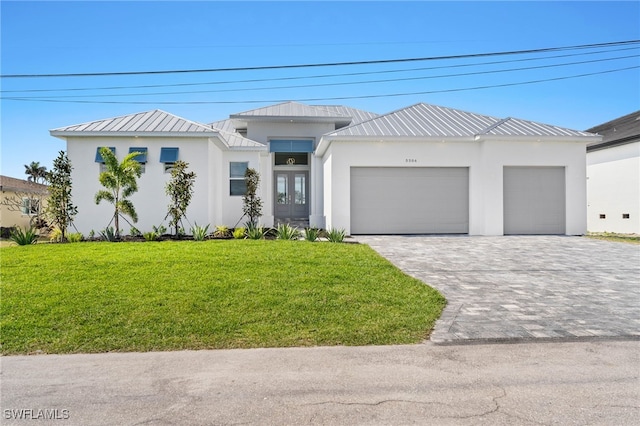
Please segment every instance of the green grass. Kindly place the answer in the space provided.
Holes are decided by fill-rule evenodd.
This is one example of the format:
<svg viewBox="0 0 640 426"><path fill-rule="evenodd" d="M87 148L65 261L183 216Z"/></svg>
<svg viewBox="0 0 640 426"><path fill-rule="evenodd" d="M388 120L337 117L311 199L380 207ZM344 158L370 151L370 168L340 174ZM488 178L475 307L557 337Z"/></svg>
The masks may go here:
<svg viewBox="0 0 640 426"><path fill-rule="evenodd" d="M1 266L0 341L2 354L53 353L91 353L113 351L154 351L194 349L309 346L316 345L374 345L415 343L427 337L446 302L438 292L404 274L365 245L297 242L287 241L212 240L204 242L171 242L50 244L1 248L0 253Z"/></svg>
<svg viewBox="0 0 640 426"><path fill-rule="evenodd" d="M636 235L625 234L607 233L588 233L587 237L595 239L617 242L622 242L636 244L640 244L640 236Z"/></svg>

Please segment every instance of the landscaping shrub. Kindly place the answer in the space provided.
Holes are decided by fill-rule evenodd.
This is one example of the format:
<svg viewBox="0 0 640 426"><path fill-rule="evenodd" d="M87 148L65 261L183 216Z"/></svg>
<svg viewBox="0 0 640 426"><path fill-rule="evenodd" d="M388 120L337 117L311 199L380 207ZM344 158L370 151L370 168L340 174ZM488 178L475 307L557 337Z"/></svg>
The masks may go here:
<svg viewBox="0 0 640 426"><path fill-rule="evenodd" d="M319 237L320 232L318 229L314 228L306 228L304 231L304 238L306 241L313 242L317 241Z"/></svg>
<svg viewBox="0 0 640 426"><path fill-rule="evenodd" d="M57 227L54 227L49 234L49 241L52 242L62 242L63 240L63 234L61 229Z"/></svg>
<svg viewBox="0 0 640 426"><path fill-rule="evenodd" d="M101 237L104 241L114 242L119 240L118 234L116 233L114 228L113 227L109 227L99 232Z"/></svg>
<svg viewBox="0 0 640 426"><path fill-rule="evenodd" d="M82 233L76 232L78 233L71 233L67 235L67 239L69 243L75 243L80 242L84 240L84 237Z"/></svg>
<svg viewBox="0 0 640 426"><path fill-rule="evenodd" d="M282 240L296 240L300 237L300 233L297 227L296 228L292 227L288 224L279 224L276 231L276 238Z"/></svg>
<svg viewBox="0 0 640 426"><path fill-rule="evenodd" d="M216 225L214 232L213 231L213 236L217 238L228 238L232 235L228 227L224 225L218 225L217 227Z"/></svg>
<svg viewBox="0 0 640 426"><path fill-rule="evenodd" d="M235 228L232 234L233 238L236 239L242 239L246 238L246 228L242 227L237 227L239 228Z"/></svg>
<svg viewBox="0 0 640 426"><path fill-rule="evenodd" d="M332 228L326 233L326 237L329 242L339 243L343 242L343 241L346 236L346 231L343 229L338 229Z"/></svg>
<svg viewBox="0 0 640 426"><path fill-rule="evenodd" d="M36 229L32 228L33 227L27 228L23 228L17 227L10 233L10 240L14 242L19 245L25 245L36 244L38 237Z"/></svg>
<svg viewBox="0 0 640 426"><path fill-rule="evenodd" d="M198 227L197 222L194 227L191 229L193 238L196 241L202 241L206 238L208 231L209 227L208 223L205 227L199 226Z"/></svg>

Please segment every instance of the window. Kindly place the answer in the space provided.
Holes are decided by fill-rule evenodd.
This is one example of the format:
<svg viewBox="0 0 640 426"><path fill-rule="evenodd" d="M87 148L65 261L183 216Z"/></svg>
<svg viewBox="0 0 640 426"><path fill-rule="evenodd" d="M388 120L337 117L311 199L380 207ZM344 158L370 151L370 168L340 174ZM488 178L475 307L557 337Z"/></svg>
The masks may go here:
<svg viewBox="0 0 640 426"><path fill-rule="evenodd" d="M626 213L623 213L622 216L623 219L628 219L630 218L630 214Z"/></svg>
<svg viewBox="0 0 640 426"><path fill-rule="evenodd" d="M100 173L102 173L106 171L105 161L104 160L100 152L101 147L97 147L96 151L95 162L100 164ZM114 147L109 147L110 151L115 154L116 148Z"/></svg>
<svg viewBox="0 0 640 426"><path fill-rule="evenodd" d="M134 152L138 152L142 153L138 155L137 156L133 158L140 163L142 173L145 173L147 158L148 149L145 147L130 147L129 150L129 154L133 153Z"/></svg>
<svg viewBox="0 0 640 426"><path fill-rule="evenodd" d="M281 165L308 165L308 153L275 153L274 157L275 157L274 161L276 166Z"/></svg>
<svg viewBox="0 0 640 426"><path fill-rule="evenodd" d="M178 161L179 149L174 147L170 148L163 147L161 149L160 162L164 164L164 169L165 173L170 172L175 162Z"/></svg>
<svg viewBox="0 0 640 426"><path fill-rule="evenodd" d="M248 167L249 162L230 162L230 196L241 196L245 195L246 191L245 173Z"/></svg>
<svg viewBox="0 0 640 426"><path fill-rule="evenodd" d="M21 212L25 215L36 215L39 213L40 207L40 203L38 199L27 198L23 198L22 201Z"/></svg>

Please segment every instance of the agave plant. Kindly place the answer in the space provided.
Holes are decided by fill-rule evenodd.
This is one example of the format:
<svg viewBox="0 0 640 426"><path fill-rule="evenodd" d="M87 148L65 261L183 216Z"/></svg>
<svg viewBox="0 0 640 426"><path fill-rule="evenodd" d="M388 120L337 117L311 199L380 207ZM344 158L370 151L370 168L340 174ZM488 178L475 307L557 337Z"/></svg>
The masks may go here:
<svg viewBox="0 0 640 426"><path fill-rule="evenodd" d="M119 238L115 231L114 227L109 227L99 232L101 233L100 234L101 238L105 241L113 242L118 241Z"/></svg>
<svg viewBox="0 0 640 426"><path fill-rule="evenodd" d="M292 227L288 224L279 224L276 231L276 238L283 240L297 240L300 236L300 232L297 227Z"/></svg>

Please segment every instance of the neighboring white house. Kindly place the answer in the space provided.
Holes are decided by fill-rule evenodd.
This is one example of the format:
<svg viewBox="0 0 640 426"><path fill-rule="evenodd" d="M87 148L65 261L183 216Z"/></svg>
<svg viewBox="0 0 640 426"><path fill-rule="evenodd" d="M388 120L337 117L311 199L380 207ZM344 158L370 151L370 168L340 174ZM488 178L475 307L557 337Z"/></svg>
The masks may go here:
<svg viewBox="0 0 640 426"><path fill-rule="evenodd" d="M503 119L420 103L383 115L341 106L317 106L288 102L230 115L229 119L202 125L158 110L53 129L51 135L67 140L67 153L73 165L74 201L79 211L74 223L82 233L105 228L112 212L109 205L94 205L94 194L101 188L97 178L101 168L98 147L111 147L119 159L131 151L143 151L145 170L139 182L139 191L131 198L139 213L137 228L144 232L164 222L168 201L164 191L172 161L186 160L197 175L194 197L187 214L191 223L234 226L242 221L243 174L248 166L261 174L260 196L264 202L261 223L267 226L282 222L302 223L321 228L344 228L348 234L407 234L446 233L481 235L526 234L559 234L578 235L586 233L586 144L602 140L599 135L513 118Z"/></svg>
<svg viewBox="0 0 640 426"><path fill-rule="evenodd" d="M602 141L592 143L587 146L587 189L588 211L587 227L589 232L609 232L635 234L640 234L640 110L627 115L589 129L588 132L598 133L603 136Z"/></svg>

